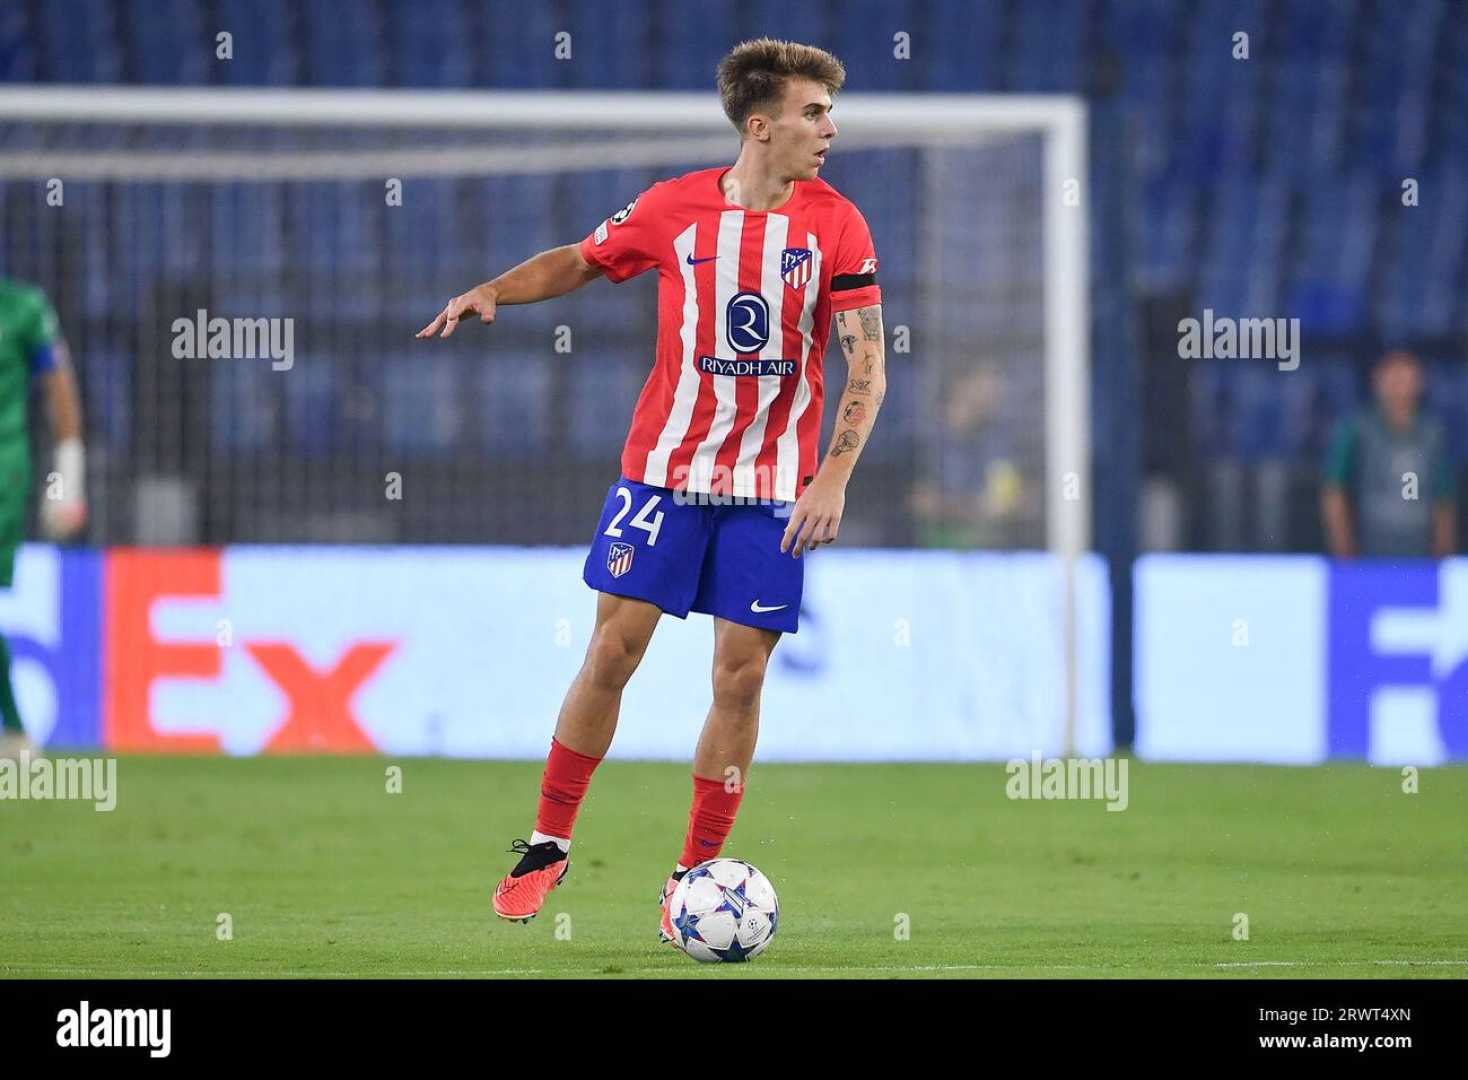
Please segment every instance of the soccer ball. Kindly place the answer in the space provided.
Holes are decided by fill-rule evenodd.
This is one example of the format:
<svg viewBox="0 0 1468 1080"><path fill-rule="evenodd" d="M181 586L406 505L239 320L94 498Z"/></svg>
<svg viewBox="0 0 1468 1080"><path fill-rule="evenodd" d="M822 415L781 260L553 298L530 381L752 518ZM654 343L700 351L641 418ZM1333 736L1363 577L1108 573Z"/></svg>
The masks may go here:
<svg viewBox="0 0 1468 1080"><path fill-rule="evenodd" d="M780 909L775 891L767 877L752 865L739 859L719 858L702 864L688 871L668 899L676 944L688 955L701 962L744 962L762 953L776 933Z"/></svg>

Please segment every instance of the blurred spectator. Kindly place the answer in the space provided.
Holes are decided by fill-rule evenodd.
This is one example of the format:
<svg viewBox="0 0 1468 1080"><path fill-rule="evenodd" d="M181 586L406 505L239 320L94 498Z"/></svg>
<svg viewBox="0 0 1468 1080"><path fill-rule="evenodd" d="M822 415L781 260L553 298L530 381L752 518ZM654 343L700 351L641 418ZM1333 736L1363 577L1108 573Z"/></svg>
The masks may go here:
<svg viewBox="0 0 1468 1080"><path fill-rule="evenodd" d="M929 468L912 490L911 505L918 522L919 543L932 547L983 548L1015 546L1023 514L1033 509L1034 495L1028 490L1018 462L1020 438L1004 413L1005 382L999 373L989 368L979 368L959 376L946 394L940 426L933 441Z"/></svg>
<svg viewBox="0 0 1468 1080"><path fill-rule="evenodd" d="M1375 406L1340 421L1326 458L1322 506L1327 547L1335 557L1447 557L1455 551L1455 472L1443 426L1420 410L1425 378L1419 358L1409 350L1395 349L1382 354L1371 372Z"/></svg>

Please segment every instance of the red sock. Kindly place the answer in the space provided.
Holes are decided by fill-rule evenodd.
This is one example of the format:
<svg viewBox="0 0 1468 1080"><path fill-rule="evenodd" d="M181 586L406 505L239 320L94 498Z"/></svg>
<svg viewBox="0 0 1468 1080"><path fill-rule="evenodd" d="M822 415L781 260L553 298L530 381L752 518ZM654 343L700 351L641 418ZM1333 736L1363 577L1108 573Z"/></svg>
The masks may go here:
<svg viewBox="0 0 1468 1080"><path fill-rule="evenodd" d="M542 787L536 822L536 831L545 835L569 840L580 805L586 794L593 772L601 760L572 751L553 738L542 779Z"/></svg>
<svg viewBox="0 0 1468 1080"><path fill-rule="evenodd" d="M726 790L723 781L693 776L694 791L685 846L679 864L690 868L718 856L733 826L743 792L742 784L731 792Z"/></svg>

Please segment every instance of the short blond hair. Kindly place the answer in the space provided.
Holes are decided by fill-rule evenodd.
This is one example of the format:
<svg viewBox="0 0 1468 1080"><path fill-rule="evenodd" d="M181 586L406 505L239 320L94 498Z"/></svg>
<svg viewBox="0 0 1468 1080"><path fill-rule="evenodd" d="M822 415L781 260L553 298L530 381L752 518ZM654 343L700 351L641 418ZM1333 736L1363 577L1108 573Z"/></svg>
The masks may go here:
<svg viewBox="0 0 1468 1080"><path fill-rule="evenodd" d="M779 102L787 79L795 77L808 79L824 86L827 92L834 95L844 84L845 68L833 54L814 46L768 38L760 38L740 43L722 59L717 68L717 83L723 109L742 137L746 120L756 109L772 107Z"/></svg>

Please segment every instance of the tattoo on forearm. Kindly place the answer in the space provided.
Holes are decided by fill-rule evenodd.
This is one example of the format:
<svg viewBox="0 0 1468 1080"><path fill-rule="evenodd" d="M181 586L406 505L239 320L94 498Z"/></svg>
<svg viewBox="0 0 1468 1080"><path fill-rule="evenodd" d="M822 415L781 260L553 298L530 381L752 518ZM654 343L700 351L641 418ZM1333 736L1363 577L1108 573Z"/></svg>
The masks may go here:
<svg viewBox="0 0 1468 1080"><path fill-rule="evenodd" d="M850 393L863 394L871 394L872 379L852 379L847 384L846 391Z"/></svg>
<svg viewBox="0 0 1468 1080"><path fill-rule="evenodd" d="M859 444L859 437L854 431L848 430L842 432L831 452L832 456L839 456L844 453L854 451Z"/></svg>
<svg viewBox="0 0 1468 1080"><path fill-rule="evenodd" d="M867 413L866 407L862 402L854 401L848 404L844 410L842 416L844 422L857 426L865 420Z"/></svg>
<svg viewBox="0 0 1468 1080"><path fill-rule="evenodd" d="M881 326L879 314L874 309L862 308L857 312L861 322L864 337L870 341L881 341Z"/></svg>

